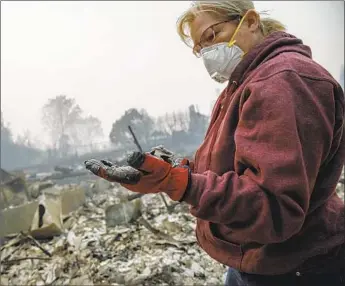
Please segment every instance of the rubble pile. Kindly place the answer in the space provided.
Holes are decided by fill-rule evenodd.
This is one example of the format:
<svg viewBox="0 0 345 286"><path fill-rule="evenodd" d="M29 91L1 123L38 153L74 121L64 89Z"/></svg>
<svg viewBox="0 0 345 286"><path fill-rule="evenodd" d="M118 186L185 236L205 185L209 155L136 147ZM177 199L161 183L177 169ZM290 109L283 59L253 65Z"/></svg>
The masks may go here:
<svg viewBox="0 0 345 286"><path fill-rule="evenodd" d="M152 194L139 197L116 184L109 183L101 178L94 181L83 180L78 185L58 186L49 181L42 181L32 184L27 188L20 184L11 191L6 185L2 192L0 213L1 229L0 233L8 235L0 240L1 249L0 284L5 285L220 285L224 284L226 267L212 259L198 246L195 236L195 218L190 215L188 205L174 203L165 195ZM337 193L344 201L344 170L337 186ZM7 181L12 183L13 179Z"/></svg>
<svg viewBox="0 0 345 286"><path fill-rule="evenodd" d="M189 214L188 206L184 204L178 204L171 213L159 195L147 195L138 199L128 201L128 192L123 188L116 186L110 186L104 181L98 181L85 192L91 196L86 198L83 206L63 218L63 234L42 240L38 240L23 232L8 239L1 246L1 285L219 285L224 283L224 275L226 268L208 256L197 244L194 233L195 227L195 218ZM170 205L175 203L166 199ZM113 217L120 218L114 222ZM93 189L94 194L90 195Z"/></svg>

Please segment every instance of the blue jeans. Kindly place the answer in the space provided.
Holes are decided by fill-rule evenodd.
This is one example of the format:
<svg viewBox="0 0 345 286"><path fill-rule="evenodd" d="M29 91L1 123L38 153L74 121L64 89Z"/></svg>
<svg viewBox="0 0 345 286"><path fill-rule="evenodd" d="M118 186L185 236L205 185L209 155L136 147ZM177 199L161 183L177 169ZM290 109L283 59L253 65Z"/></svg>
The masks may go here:
<svg viewBox="0 0 345 286"><path fill-rule="evenodd" d="M296 273L292 273L280 275L276 275L272 276L266 275L249 274L240 272L232 268L228 268L225 284L225 286L291 286L345 286L344 273L341 272L337 273L317 274L313 273L303 274L298 276Z"/></svg>

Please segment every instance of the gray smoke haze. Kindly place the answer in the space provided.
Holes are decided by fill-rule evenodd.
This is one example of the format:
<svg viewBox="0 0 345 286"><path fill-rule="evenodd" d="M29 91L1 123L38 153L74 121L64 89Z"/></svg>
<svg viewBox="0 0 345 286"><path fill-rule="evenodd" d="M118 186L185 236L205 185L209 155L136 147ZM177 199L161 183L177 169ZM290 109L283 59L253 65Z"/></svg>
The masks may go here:
<svg viewBox="0 0 345 286"><path fill-rule="evenodd" d="M47 142L40 123L41 108L48 98L63 94L76 99L85 112L97 117L102 121L105 136L108 136L112 123L129 107L145 108L151 115L156 116L172 110L184 110L191 104L198 104L201 112L209 114L212 103L217 98L216 89L222 87L210 80L201 60L194 58L190 50L180 40L176 32L175 25L177 18L191 3L183 1L177 2L123 2L119 1L107 2L72 1L12 2L1 2L1 108L15 135L29 129L41 142ZM314 59L327 68L338 81L341 67L344 63L344 2L287 1L283 2L260 1L255 4L258 10L270 10L270 16L278 19L287 25L289 32L299 37L312 48Z"/></svg>

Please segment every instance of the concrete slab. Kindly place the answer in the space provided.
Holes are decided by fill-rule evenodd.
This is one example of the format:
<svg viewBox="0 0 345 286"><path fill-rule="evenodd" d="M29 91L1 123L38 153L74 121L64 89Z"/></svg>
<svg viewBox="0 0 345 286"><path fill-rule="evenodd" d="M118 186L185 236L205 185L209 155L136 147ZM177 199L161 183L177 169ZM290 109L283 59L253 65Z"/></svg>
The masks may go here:
<svg viewBox="0 0 345 286"><path fill-rule="evenodd" d="M38 207L38 201L35 201L11 208L8 208L0 211L0 237L3 237L7 235L19 233L21 231L29 231L31 226L34 215Z"/></svg>
<svg viewBox="0 0 345 286"><path fill-rule="evenodd" d="M82 188L78 186L74 186L72 187L62 189L50 188L49 188L43 191L44 194L48 197L54 197L59 198L59 196L61 200L62 216L67 215L71 212L77 210L85 201L85 190Z"/></svg>
<svg viewBox="0 0 345 286"><path fill-rule="evenodd" d="M0 237L3 237L7 235L19 233L21 231L30 231L33 236L37 238L47 237L60 234L63 230L62 217L78 209L85 201L85 193L84 189L77 186L69 188L60 189L52 187L43 191L43 195L37 200L23 204L19 206L4 209L0 211Z"/></svg>

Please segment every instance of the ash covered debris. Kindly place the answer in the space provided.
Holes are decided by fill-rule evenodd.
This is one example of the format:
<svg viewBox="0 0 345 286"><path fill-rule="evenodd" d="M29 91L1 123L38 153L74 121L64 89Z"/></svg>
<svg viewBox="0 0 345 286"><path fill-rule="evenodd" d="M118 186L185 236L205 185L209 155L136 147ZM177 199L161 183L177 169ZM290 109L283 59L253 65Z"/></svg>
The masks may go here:
<svg viewBox="0 0 345 286"><path fill-rule="evenodd" d="M189 214L188 206L184 204L176 205L174 213L169 213L160 196L150 195L128 202L129 192L115 184L111 186L96 182L89 186L95 191L94 195L87 197L85 203L76 211L63 218L63 233L50 239L40 240L31 239L24 233L13 236L4 242L1 249L1 285L137 285L222 285L225 267L212 259L198 247L194 232L196 219ZM111 227L107 227L107 217L106 210L114 209L113 205L118 205L132 203L137 208L132 219L128 219L133 209L124 214L125 220L116 225L116 221L112 220ZM121 211L129 209L125 206ZM135 202L140 199L140 203Z"/></svg>
<svg viewBox="0 0 345 286"><path fill-rule="evenodd" d="M194 217L189 214L189 206L183 203L175 205L167 198L169 206L174 206L173 211L169 210L160 196L152 194L137 198L130 192L116 184L110 183L102 179L88 181L83 179L78 187L66 186L51 186L51 181L35 183L29 186L30 193L40 191L52 194L55 189L83 189L86 197L84 204L75 211L61 210L63 225L62 235L56 235L49 239L37 240L26 232L16 234L1 240L1 285L222 285L224 281L224 274L227 268L209 257L197 244L194 231L196 222ZM337 193L344 201L344 170L337 186ZM61 201L70 201L67 197Z"/></svg>

